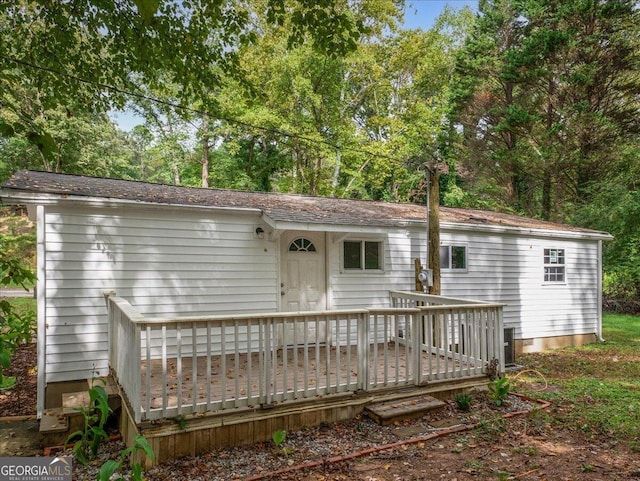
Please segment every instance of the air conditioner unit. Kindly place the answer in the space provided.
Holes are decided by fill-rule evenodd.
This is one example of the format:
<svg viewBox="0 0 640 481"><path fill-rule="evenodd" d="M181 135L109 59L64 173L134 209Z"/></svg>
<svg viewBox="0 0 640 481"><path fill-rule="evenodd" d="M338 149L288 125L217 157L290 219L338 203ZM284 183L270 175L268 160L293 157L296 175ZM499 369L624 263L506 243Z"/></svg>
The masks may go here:
<svg viewBox="0 0 640 481"><path fill-rule="evenodd" d="M511 366L515 365L515 328L510 327L508 328L504 328L504 354L505 366Z"/></svg>

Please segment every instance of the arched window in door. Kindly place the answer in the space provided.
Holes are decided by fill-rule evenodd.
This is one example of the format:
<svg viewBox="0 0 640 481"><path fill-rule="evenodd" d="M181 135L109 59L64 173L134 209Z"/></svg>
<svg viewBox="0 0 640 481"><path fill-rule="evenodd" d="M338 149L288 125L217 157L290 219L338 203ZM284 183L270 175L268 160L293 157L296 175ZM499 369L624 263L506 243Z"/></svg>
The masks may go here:
<svg viewBox="0 0 640 481"><path fill-rule="evenodd" d="M299 238L292 241L289 246L288 251L291 252L316 252L316 248L312 241L308 239L304 238Z"/></svg>

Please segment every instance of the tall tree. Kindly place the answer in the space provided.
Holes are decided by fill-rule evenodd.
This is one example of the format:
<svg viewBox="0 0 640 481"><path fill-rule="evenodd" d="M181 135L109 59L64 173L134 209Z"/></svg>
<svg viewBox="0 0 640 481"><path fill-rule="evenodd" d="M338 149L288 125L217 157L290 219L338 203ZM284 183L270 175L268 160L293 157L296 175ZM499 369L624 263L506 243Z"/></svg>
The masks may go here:
<svg viewBox="0 0 640 481"><path fill-rule="evenodd" d="M211 71L211 66L233 75L238 69L236 53L239 46L251 41L256 34L252 21L252 3L239 0L216 1L210 0L170 1L127 0L118 2L106 2L99 0L79 0L72 2L51 2L47 0L18 0L0 3L0 82L3 86L0 102L0 136L22 134L46 156L55 155L56 145L51 135L36 122L45 111L62 107L74 114L80 111L103 113L114 107L122 108L129 99L128 92L136 92L138 83L154 88L162 78L178 86L179 98L190 102L196 99L205 99L212 86L219 85L220 77ZM267 0L264 5L269 22L277 24L290 22L288 41L291 46L307 40L320 51L336 56L352 50L365 26L351 11L352 3L342 0L322 0L312 3L301 0Z"/></svg>
<svg viewBox="0 0 640 481"><path fill-rule="evenodd" d="M496 196L503 206L526 214L553 219L566 219L570 214L568 207L589 201L589 184L602 180L602 172L620 159L614 146L623 144L638 131L637 97L640 92L640 80L637 75L638 59L638 12L633 1L621 0L514 1L513 0L480 1L481 15L458 63L458 119L465 128L467 167L486 183L485 193Z"/></svg>

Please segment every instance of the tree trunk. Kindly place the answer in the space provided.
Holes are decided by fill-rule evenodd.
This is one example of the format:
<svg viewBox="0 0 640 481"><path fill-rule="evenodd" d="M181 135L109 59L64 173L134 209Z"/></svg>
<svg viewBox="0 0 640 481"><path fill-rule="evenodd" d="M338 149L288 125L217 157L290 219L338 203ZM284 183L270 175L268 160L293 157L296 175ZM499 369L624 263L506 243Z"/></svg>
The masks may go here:
<svg viewBox="0 0 640 481"><path fill-rule="evenodd" d="M428 266L433 272L433 284L429 290L430 294L441 295L441 283L440 260L439 250L440 246L439 206L439 173L436 165L433 168L427 167L427 178L429 206L428 215L429 219L428 230Z"/></svg>
<svg viewBox="0 0 640 481"><path fill-rule="evenodd" d="M173 165L172 168L173 179L174 185L180 185L180 175L179 170L177 165Z"/></svg>
<svg viewBox="0 0 640 481"><path fill-rule="evenodd" d="M202 156L201 161L202 165L201 178L201 183L203 188L208 188L209 186L208 182L209 172L209 131L208 124L209 126L208 115L203 115L201 130L202 134Z"/></svg>
<svg viewBox="0 0 640 481"><path fill-rule="evenodd" d="M341 166L341 153L339 149L336 152L336 157L334 169L331 186L332 188L331 193L331 197L336 197L336 190L338 185Z"/></svg>

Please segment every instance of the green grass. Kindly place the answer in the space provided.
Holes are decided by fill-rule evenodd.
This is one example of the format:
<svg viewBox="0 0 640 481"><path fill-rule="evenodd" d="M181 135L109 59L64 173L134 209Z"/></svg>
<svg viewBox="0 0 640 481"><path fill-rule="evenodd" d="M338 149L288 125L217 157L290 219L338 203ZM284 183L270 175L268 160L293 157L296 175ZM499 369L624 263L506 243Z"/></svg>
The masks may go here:
<svg viewBox="0 0 640 481"><path fill-rule="evenodd" d="M549 388L541 392L520 392L552 401L556 420L566 427L584 432L588 436L606 436L628 442L630 446L637 446L640 441L640 316L606 314L603 320L603 336L607 342L578 347L521 355L518 359L526 368L540 372L549 384ZM541 381L534 373L524 373L517 380L531 380Z"/></svg>
<svg viewBox="0 0 640 481"><path fill-rule="evenodd" d="M22 315L30 313L35 317L36 309L36 299L32 297L24 297L20 298L9 298L7 299L18 314Z"/></svg>

